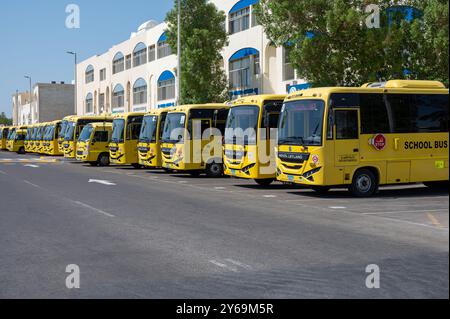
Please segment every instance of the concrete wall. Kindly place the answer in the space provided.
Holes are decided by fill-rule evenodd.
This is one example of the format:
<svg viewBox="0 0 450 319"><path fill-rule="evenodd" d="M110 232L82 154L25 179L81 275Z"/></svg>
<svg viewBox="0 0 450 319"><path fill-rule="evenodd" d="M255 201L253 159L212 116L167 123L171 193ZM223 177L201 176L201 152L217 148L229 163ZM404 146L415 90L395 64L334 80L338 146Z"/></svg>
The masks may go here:
<svg viewBox="0 0 450 319"><path fill-rule="evenodd" d="M74 102L74 85L70 84L37 84L38 92L37 91L38 106L38 122L49 122L61 119L69 115L73 115L75 111Z"/></svg>

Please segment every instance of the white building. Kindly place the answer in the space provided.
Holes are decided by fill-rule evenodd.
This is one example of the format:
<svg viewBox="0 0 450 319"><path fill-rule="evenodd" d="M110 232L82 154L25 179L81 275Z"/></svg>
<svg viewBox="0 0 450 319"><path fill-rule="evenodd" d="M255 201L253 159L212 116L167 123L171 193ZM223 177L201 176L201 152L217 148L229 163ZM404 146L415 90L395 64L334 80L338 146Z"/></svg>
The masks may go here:
<svg viewBox="0 0 450 319"><path fill-rule="evenodd" d="M31 100L29 92L14 94L12 99L13 109L13 125L27 125L52 121L61 119L66 116L73 115L75 107L74 106L75 86L70 84L51 82L53 83L36 83L32 89Z"/></svg>
<svg viewBox="0 0 450 319"><path fill-rule="evenodd" d="M92 57L78 64L77 69L77 114L96 114L104 112L115 113L133 111L142 111L174 105L176 97L175 83L176 55L171 52L164 31L168 26L164 23L158 24L152 20L140 26L137 32L132 34L129 39L113 47L103 54ZM294 70L286 58L287 50L282 47L274 47L266 36L262 27L257 22L253 13L253 7L259 0L210 0L227 15L226 27L229 34L229 45L223 50L224 68L229 77L232 99L243 95L281 93L286 93L290 87L305 85L304 81L297 78Z"/></svg>

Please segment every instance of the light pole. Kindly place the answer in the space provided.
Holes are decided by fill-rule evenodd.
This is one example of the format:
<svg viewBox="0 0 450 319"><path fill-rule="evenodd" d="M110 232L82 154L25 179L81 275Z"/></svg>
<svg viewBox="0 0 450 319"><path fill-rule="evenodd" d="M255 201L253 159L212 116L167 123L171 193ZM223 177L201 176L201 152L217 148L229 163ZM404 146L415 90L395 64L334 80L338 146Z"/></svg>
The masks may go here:
<svg viewBox="0 0 450 319"><path fill-rule="evenodd" d="M33 97L32 90L32 80L31 76L24 76L25 78L29 80L29 91L30 89L29 94L30 94L29 97L29 110L32 115L32 119L33 117L33 113L34 115L32 104L32 95ZM30 122L29 124L31 124Z"/></svg>
<svg viewBox="0 0 450 319"><path fill-rule="evenodd" d="M178 15L177 36L177 77L176 81L177 93L176 104L179 105L181 100L181 29L181 2L182 1L178 0Z"/></svg>
<svg viewBox="0 0 450 319"><path fill-rule="evenodd" d="M73 55L74 57L74 78L75 76L74 83L74 115L78 114L77 113L77 53L72 51L67 51L67 54Z"/></svg>

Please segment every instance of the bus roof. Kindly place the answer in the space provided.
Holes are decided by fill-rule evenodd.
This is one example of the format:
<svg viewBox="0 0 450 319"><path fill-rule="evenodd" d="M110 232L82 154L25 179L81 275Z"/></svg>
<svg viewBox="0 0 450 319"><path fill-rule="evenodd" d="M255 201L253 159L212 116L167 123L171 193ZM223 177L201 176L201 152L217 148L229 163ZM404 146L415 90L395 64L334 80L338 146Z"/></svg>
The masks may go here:
<svg viewBox="0 0 450 319"><path fill-rule="evenodd" d="M90 123L89 125L94 128L104 127L109 128L111 128L112 130L113 124L109 122L96 122L94 123Z"/></svg>
<svg viewBox="0 0 450 319"><path fill-rule="evenodd" d="M183 105L172 108L171 113L180 112L189 112L190 110L197 109L215 109L219 110L225 108L229 108L229 105L228 105L224 103L221 104L217 103L211 103L207 104L199 104Z"/></svg>
<svg viewBox="0 0 450 319"><path fill-rule="evenodd" d="M308 98L326 98L333 93L405 93L428 94L449 94L449 90L440 82L436 81L399 80L393 80L383 83L369 83L365 84L361 87L331 87L313 88L295 92L290 94L286 98L286 100L292 100Z"/></svg>
<svg viewBox="0 0 450 319"><path fill-rule="evenodd" d="M69 121L72 122L76 122L80 120L97 120L102 119L107 120L111 120L115 117L113 115L109 114L103 114L101 115L92 115L74 116L70 117Z"/></svg>
<svg viewBox="0 0 450 319"><path fill-rule="evenodd" d="M147 113L143 112L130 112L126 113L118 113L113 115L112 118L115 119L125 119L131 116L143 116Z"/></svg>
<svg viewBox="0 0 450 319"><path fill-rule="evenodd" d="M265 102L263 101L272 100L284 100L287 96L287 94L267 94L265 95L259 95L247 96L239 98L229 103L231 107L247 104L256 104L260 106Z"/></svg>
<svg viewBox="0 0 450 319"><path fill-rule="evenodd" d="M154 109L146 113L145 116L149 116L154 115L158 116L162 114L163 113L167 112L167 113L172 111L173 110L177 108L175 107L168 107L164 108Z"/></svg>

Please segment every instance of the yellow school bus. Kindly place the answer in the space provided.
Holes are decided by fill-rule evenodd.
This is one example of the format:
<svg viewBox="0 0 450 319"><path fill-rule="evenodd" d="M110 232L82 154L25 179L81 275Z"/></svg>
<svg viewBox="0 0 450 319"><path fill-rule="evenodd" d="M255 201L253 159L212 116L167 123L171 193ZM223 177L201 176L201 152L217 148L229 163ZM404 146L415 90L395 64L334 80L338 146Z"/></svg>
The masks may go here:
<svg viewBox="0 0 450 319"><path fill-rule="evenodd" d="M30 147L29 146L30 153L37 153L38 143L38 136L41 129L41 125L39 124L34 124L33 127L31 138Z"/></svg>
<svg viewBox="0 0 450 319"><path fill-rule="evenodd" d="M112 123L104 122L99 122L97 123L91 123L85 126L79 137L77 145L77 153L76 157L78 161L85 162L93 166L108 166L110 163L109 144L111 140L112 132Z"/></svg>
<svg viewBox="0 0 450 319"><path fill-rule="evenodd" d="M145 113L135 112L133 113L125 113L116 115L113 122L113 131L110 146L110 160L112 164L119 165L131 165L136 168L140 168L137 145L138 145L139 138L143 120Z"/></svg>
<svg viewBox="0 0 450 319"><path fill-rule="evenodd" d="M19 154L25 154L24 139L25 141L26 133L27 133L26 129L17 128L9 137L7 143L7 150L11 152L15 152Z"/></svg>
<svg viewBox="0 0 450 319"><path fill-rule="evenodd" d="M38 154L44 154L44 135L47 124L48 123L40 123L38 126L37 131L34 142L35 146L34 147L34 152Z"/></svg>
<svg viewBox="0 0 450 319"><path fill-rule="evenodd" d="M279 118L283 104L286 95L261 95L241 98L232 102L226 125L225 135L224 156L225 174L230 176L247 179L253 179L260 185L267 186L276 180L276 161L273 150L276 145L276 130L278 126Z"/></svg>
<svg viewBox="0 0 450 319"><path fill-rule="evenodd" d="M6 127L6 126L4 127L0 127L0 150L5 150L7 149L6 144L7 144L7 140L9 133L10 127Z"/></svg>
<svg viewBox="0 0 450 319"><path fill-rule="evenodd" d="M64 154L64 145L65 135L69 126L69 124L73 119L76 116L68 116L62 119L61 128L58 137L58 144L59 152L62 154Z"/></svg>
<svg viewBox="0 0 450 319"><path fill-rule="evenodd" d="M449 183L449 131L448 127L449 111L449 91L442 83L434 81L422 81L392 80L385 83L367 84L360 88L317 88L294 93L287 97L280 117L277 154L277 174L280 181L299 184L311 187L320 192L325 192L336 186L346 186L354 196L363 197L371 196L377 192L379 185L423 183L431 187Z"/></svg>
<svg viewBox="0 0 450 319"><path fill-rule="evenodd" d="M139 164L145 167L152 168L158 168L162 166L161 147L161 137L167 115L174 108L166 108L162 109L154 110L145 115L143 121L138 146Z"/></svg>
<svg viewBox="0 0 450 319"><path fill-rule="evenodd" d="M96 116L90 116L72 117L68 122L66 130L63 144L64 150L64 157L69 158L76 159L76 154L77 142L80 134L83 129L86 125L91 123L106 122L112 122L112 116L108 114Z"/></svg>
<svg viewBox="0 0 450 319"><path fill-rule="evenodd" d="M62 121L55 121L48 124L45 129L44 138L44 154L52 156L60 156L64 154L59 151L59 143L58 138L60 133Z"/></svg>
<svg viewBox="0 0 450 319"><path fill-rule="evenodd" d="M223 158L222 139L225 129L226 120L229 110L229 106L225 104L206 104L202 105L187 105L176 108L170 112L167 116L163 131L161 151L162 157L162 165L166 170L181 171L187 172L194 176L204 172L210 177L218 177L223 175Z"/></svg>

